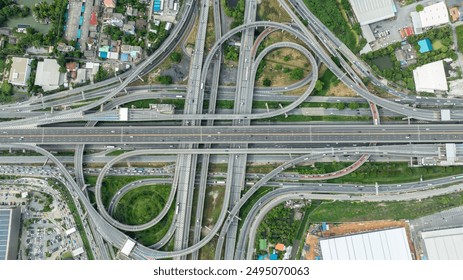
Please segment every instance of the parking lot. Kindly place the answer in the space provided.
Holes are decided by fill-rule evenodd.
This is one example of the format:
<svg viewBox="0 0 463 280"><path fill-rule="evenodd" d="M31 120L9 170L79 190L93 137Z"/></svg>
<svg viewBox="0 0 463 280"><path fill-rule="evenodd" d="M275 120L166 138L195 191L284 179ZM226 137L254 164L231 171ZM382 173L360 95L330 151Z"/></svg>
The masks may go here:
<svg viewBox="0 0 463 280"><path fill-rule="evenodd" d="M76 227L75 221L66 203L62 200L59 192L48 185L47 181L34 178L23 178L15 180L0 180L0 201L9 205L20 205L21 207L23 225L22 226L20 241L19 259L39 260L54 259L60 259L65 254L69 255L74 250L83 246L79 233L77 231L67 235L65 231ZM86 258L82 255L76 258Z"/></svg>

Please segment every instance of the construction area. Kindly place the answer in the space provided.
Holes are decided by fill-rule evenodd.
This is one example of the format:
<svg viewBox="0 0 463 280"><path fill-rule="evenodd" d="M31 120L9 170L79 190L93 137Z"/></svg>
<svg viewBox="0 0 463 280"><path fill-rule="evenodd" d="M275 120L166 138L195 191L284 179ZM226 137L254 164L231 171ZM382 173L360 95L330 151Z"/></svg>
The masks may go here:
<svg viewBox="0 0 463 280"><path fill-rule="evenodd" d="M399 248L403 253L403 258L408 258L407 253L411 258L416 260L414 246L411 238L410 229L408 222L404 220L394 221L396 220L381 220L379 221L358 222L346 223L330 223L314 224L309 227L303 254L307 260L319 260L324 259L322 252L321 242L332 241L338 238L352 237L352 239L358 235L365 234L359 237L362 240L378 238L373 235L375 234L383 235L386 233L391 232L391 229L404 229L404 239L406 235L406 239L405 244ZM353 249L345 248L341 249L348 251ZM325 257L328 257L325 248ZM367 259L375 259L373 255L372 258L364 258ZM368 244L373 247L376 245ZM339 247L338 249L334 251L339 251Z"/></svg>

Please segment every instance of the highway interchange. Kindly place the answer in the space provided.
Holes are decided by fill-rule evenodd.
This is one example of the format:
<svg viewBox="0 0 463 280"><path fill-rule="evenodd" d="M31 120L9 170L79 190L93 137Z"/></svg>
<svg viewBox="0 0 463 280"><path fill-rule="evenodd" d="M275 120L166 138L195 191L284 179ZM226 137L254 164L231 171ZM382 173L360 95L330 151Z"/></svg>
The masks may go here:
<svg viewBox="0 0 463 280"><path fill-rule="evenodd" d="M215 259L251 259L256 229L264 214L283 201L296 198L370 201L415 199L453 192L461 189L461 179L456 176L397 185L367 185L316 183L309 181L341 177L354 171L373 156L414 157L439 156L439 149L443 143L463 143L463 127L457 123L463 119L463 112L456 107L463 105L462 100L449 100L436 98L418 99L386 86L309 11L301 0L279 1L281 6L294 20L289 24L256 20L257 0L246 1L244 24L222 35L219 0L189 0L184 2L179 20L171 34L158 50L134 68L116 77L93 85L30 99L20 103L0 106L0 118L18 118L0 123L0 149L14 148L34 151L44 156L58 168L52 175L69 189L79 209L92 250L97 259L109 259L109 247L123 248L129 238L127 233L145 230L159 223L167 214L172 205L176 205L175 217L165 236L155 244L144 245L137 243L127 257L137 259L197 259L199 250L218 235L215 253ZM324 64L346 85L371 104L374 124L351 124L251 125L251 120L259 120L287 114L304 102L317 100L309 95L314 90L320 64ZM175 155L175 170L170 178L157 178L141 180L127 184L112 198L108 209L104 206L101 195L104 178L113 170L114 165L134 157L149 156ZM166 58L192 27L197 14L198 31L191 61L188 85L152 86L127 87L130 83L152 70ZM267 54L279 48L293 48L306 57L311 67L311 73L301 81L286 87L258 88L254 85L258 65ZM161 212L153 220L141 225L128 225L114 219L112 215L123 195L138 187L166 183L172 185L171 192ZM105 165L99 172L95 187L96 207L90 202L84 178L84 152L88 144L128 146L135 149L101 162ZM357 159L349 168L326 174L299 176L300 182L279 182L277 178L288 168L329 157L351 155ZM129 110L129 119L118 125L120 111L118 107L132 101L155 98L160 96L182 99L186 101L183 114L166 115L148 110ZM236 81L237 87L219 85L223 45L237 34L241 34L240 50ZM216 184L225 187L223 204L217 221L205 236L201 235L206 186ZM251 155L273 156L289 154L293 155L270 172L256 177L244 194L243 190L250 175L245 171ZM303 44L280 42L266 47L256 56L256 49L270 30L281 30L297 37ZM239 230L238 223L241 208L259 188L272 185L276 189L262 197L252 208ZM224 183L219 183L208 171L212 155L221 155L229 163ZM422 122L411 124L381 124L376 105L400 115ZM44 147L75 147L73 174L56 156ZM252 101L269 100L290 101L289 105L276 110L253 112ZM375 84L398 98L393 101L378 97L366 89L362 82L362 77L367 77ZM204 51L210 4L213 11L215 42L208 52ZM219 97L234 101L233 113L221 114L216 112L216 103ZM450 110L451 122L441 122L441 104L456 106ZM140 121L167 121L179 120L181 125L143 125ZM69 105L85 101L84 105L77 108L60 111L50 110L55 106ZM304 93L298 97L274 94L305 87ZM159 250L173 237L174 242L173 251ZM193 195L196 187L198 195L196 211L193 212ZM258 28L265 31L256 40L254 32ZM101 121L113 121L109 126L96 126ZM84 126L75 126L75 121L87 121ZM415 103L423 105L426 109L408 106ZM230 121L229 125L213 124L218 121ZM209 99L209 108L203 109L203 103ZM341 61L339 67L331 57L336 57ZM328 102L339 102L337 98L327 98ZM33 176L49 176L47 171ZM298 16L308 21L307 26L302 23ZM212 72L210 83L207 77Z"/></svg>

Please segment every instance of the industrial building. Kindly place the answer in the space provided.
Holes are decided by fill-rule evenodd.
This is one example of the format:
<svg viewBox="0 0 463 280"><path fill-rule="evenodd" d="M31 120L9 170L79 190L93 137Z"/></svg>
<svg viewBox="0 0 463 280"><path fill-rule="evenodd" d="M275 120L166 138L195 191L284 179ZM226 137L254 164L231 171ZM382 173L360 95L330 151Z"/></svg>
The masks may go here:
<svg viewBox="0 0 463 280"><path fill-rule="evenodd" d="M443 0L442 2L441 2L424 7L424 10L420 12L411 12L411 17L415 34L420 34L424 32L428 28L445 24L450 22L449 15L446 4Z"/></svg>
<svg viewBox="0 0 463 280"><path fill-rule="evenodd" d="M64 83L64 74L59 71L60 67L56 59L44 59L44 61L38 62L35 82L34 84L42 87L44 91L54 90Z"/></svg>
<svg viewBox="0 0 463 280"><path fill-rule="evenodd" d="M405 228L395 228L384 230L364 233L320 240L320 245L322 256L324 260L411 260L412 258Z"/></svg>
<svg viewBox="0 0 463 280"><path fill-rule="evenodd" d="M448 229L423 232L420 234L423 240L424 246L424 253L426 258L430 260L463 260L463 227Z"/></svg>
<svg viewBox="0 0 463 280"><path fill-rule="evenodd" d="M31 65L32 59L25 58L19 57L13 57L10 71L9 76L8 82L13 85L20 86L26 86L28 80L30 75L31 69Z"/></svg>
<svg viewBox="0 0 463 280"><path fill-rule="evenodd" d="M416 68L413 72L415 87L417 92L426 92L433 93L436 91L447 91L448 87L444 65L444 60L433 62Z"/></svg>
<svg viewBox="0 0 463 280"><path fill-rule="evenodd" d="M13 260L17 259L19 241L20 223L21 211L19 207L18 208L8 209L4 209L0 208L0 260Z"/></svg>
<svg viewBox="0 0 463 280"><path fill-rule="evenodd" d="M349 0L350 3L360 25L365 25L388 19L394 17L397 11L393 0Z"/></svg>

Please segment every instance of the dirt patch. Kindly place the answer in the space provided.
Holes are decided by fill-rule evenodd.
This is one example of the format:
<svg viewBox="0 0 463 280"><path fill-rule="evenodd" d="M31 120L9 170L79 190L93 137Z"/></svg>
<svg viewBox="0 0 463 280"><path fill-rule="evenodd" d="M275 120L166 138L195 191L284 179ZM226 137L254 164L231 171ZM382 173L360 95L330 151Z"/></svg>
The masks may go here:
<svg viewBox="0 0 463 280"><path fill-rule="evenodd" d="M356 97L357 95L356 93L344 84L342 83L337 84L339 85L333 86L328 90L328 91L326 95L328 96L345 97Z"/></svg>
<svg viewBox="0 0 463 280"><path fill-rule="evenodd" d="M306 260L314 260L321 255L319 244L319 239L323 237L324 238L337 237L354 234L391 228L405 227L406 232L410 249L413 255L415 251L410 232L409 224L404 220L397 221L393 220L382 220L378 221L359 222L351 223L328 224L330 229L322 233L314 228L320 225L312 225L309 229L309 234L306 239L306 246L309 250L305 250Z"/></svg>

